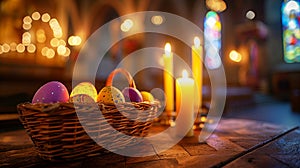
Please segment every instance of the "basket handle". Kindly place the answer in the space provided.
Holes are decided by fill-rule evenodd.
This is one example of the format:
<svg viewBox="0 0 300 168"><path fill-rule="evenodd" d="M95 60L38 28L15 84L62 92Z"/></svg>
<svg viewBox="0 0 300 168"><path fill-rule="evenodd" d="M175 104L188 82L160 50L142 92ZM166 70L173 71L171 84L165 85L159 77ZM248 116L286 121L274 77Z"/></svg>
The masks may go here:
<svg viewBox="0 0 300 168"><path fill-rule="evenodd" d="M129 83L129 86L135 88L136 88L135 82L134 81L130 73L126 70L121 68L116 68L118 69L113 70L108 77L107 81L106 82L106 86L112 86L113 80L113 79L115 76L115 75L119 73L124 75L127 79Z"/></svg>

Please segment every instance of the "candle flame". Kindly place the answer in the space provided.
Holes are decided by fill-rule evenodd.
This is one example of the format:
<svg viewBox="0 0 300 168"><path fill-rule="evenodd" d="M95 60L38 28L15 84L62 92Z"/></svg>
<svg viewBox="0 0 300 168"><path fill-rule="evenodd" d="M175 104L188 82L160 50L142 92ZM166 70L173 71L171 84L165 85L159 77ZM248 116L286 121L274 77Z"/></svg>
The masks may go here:
<svg viewBox="0 0 300 168"><path fill-rule="evenodd" d="M170 43L166 43L165 48L165 54L168 56L172 55L171 54L171 47Z"/></svg>
<svg viewBox="0 0 300 168"><path fill-rule="evenodd" d="M194 44L196 48L199 48L200 46L200 41L199 37L195 36L197 37L194 37Z"/></svg>
<svg viewBox="0 0 300 168"><path fill-rule="evenodd" d="M184 78L188 78L188 74L187 70L183 70L182 73L182 77Z"/></svg>

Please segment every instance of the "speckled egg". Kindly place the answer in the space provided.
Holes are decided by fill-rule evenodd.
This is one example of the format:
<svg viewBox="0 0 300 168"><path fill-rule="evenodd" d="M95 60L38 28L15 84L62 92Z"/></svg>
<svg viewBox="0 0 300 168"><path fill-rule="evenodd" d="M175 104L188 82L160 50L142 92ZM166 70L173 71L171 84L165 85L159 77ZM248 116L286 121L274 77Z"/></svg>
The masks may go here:
<svg viewBox="0 0 300 168"><path fill-rule="evenodd" d="M141 96L142 94L143 101L147 101L151 102L154 101L154 98L152 94L146 91L141 91Z"/></svg>
<svg viewBox="0 0 300 168"><path fill-rule="evenodd" d="M130 102L142 102L143 100L141 93L135 88L131 87L127 87L123 89L122 92L125 98L125 101Z"/></svg>
<svg viewBox="0 0 300 168"><path fill-rule="evenodd" d="M102 103L109 104L121 103L125 102L125 99L121 91L115 87L111 86L105 86L105 87L101 89L98 95L97 100L97 101Z"/></svg>
<svg viewBox="0 0 300 168"><path fill-rule="evenodd" d="M74 87L70 95L71 100L72 98L73 97L77 95L81 95L76 97L74 100L85 102L89 102L91 100L88 98L92 98L94 101L95 103L97 100L97 91L93 84L89 82L82 82L80 83ZM83 96L83 95L87 95L88 96ZM90 96L87 98L85 97Z"/></svg>
<svg viewBox="0 0 300 168"><path fill-rule="evenodd" d="M67 102L69 99L69 94L67 88L61 83L57 81L53 81L49 82L40 87L35 94L32 100L32 103L50 103L63 102Z"/></svg>

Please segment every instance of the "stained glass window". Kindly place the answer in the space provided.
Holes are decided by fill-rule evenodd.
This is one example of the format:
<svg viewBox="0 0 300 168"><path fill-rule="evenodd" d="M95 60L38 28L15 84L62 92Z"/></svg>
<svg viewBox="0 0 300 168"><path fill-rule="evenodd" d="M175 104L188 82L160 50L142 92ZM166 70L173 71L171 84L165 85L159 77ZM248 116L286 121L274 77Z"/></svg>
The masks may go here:
<svg viewBox="0 0 300 168"><path fill-rule="evenodd" d="M210 11L206 14L206 16L204 22L204 27L205 53L205 63L206 67L210 69L214 69L219 68L222 63L219 55L221 47L221 24L219 16L216 12Z"/></svg>
<svg viewBox="0 0 300 168"><path fill-rule="evenodd" d="M285 0L282 4L281 13L282 11L282 17L283 37L283 42L284 58L285 62L290 63L300 62L300 28L299 23L300 19L299 10L300 12L299 5L299 1L297 0Z"/></svg>

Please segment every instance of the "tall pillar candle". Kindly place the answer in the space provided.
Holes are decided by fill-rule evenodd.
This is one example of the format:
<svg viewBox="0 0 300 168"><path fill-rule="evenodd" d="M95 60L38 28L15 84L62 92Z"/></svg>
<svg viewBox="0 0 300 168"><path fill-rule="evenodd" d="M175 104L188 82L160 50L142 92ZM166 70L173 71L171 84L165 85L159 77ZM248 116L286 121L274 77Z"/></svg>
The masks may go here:
<svg viewBox="0 0 300 168"><path fill-rule="evenodd" d="M163 54L164 66L164 89L166 97L166 102L165 111L166 111L168 116L171 116L174 110L174 80L172 76L173 72L173 55L171 51L171 45L168 43L166 43L165 48L165 54Z"/></svg>
<svg viewBox="0 0 300 168"><path fill-rule="evenodd" d="M201 44L200 46L200 41L199 37L196 36L194 39L194 44L192 47L192 69L196 85L195 90L195 109L197 113L198 111L202 104L202 73L203 69L202 58L202 54L203 50Z"/></svg>
<svg viewBox="0 0 300 168"><path fill-rule="evenodd" d="M177 78L176 81L176 109L177 115L180 119L176 119L176 126L177 132L181 134L186 130L188 129L188 131L186 135L184 135L188 137L193 136L194 115L194 81L193 79L188 77L188 73L185 69L182 73L182 78Z"/></svg>

